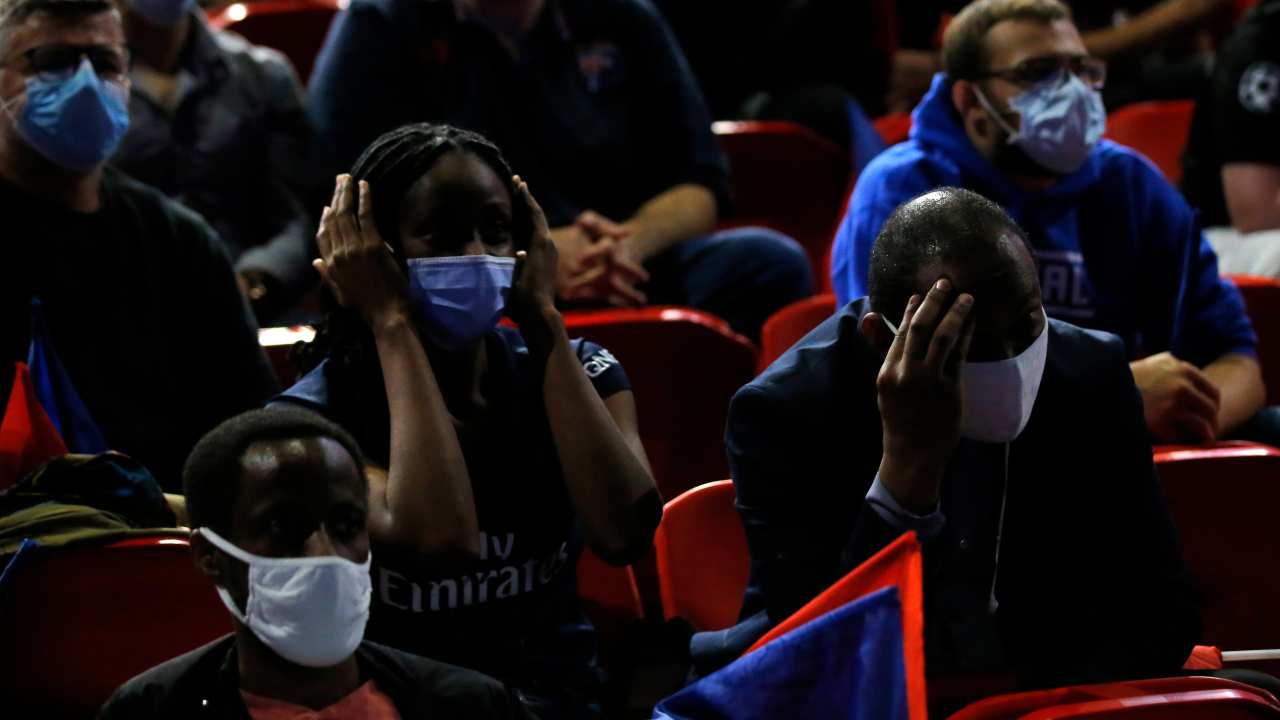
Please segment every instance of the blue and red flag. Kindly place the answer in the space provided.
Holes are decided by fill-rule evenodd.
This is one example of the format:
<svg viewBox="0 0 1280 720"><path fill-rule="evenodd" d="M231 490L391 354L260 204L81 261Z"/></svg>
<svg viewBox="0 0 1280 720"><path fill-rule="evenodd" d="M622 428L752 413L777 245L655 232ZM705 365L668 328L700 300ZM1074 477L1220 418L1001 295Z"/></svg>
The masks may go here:
<svg viewBox="0 0 1280 720"><path fill-rule="evenodd" d="M699 720L705 718L844 718L862 720L925 720L927 712L924 665L922 565L920 548L914 533L907 533L859 566L765 636L736 661L667 698L654 709L654 720Z"/></svg>
<svg viewBox="0 0 1280 720"><path fill-rule="evenodd" d="M63 439L70 452L85 454L99 454L109 449L99 428L79 396L55 350L39 299L34 299L31 308L31 339L27 361L36 395L52 423Z"/></svg>

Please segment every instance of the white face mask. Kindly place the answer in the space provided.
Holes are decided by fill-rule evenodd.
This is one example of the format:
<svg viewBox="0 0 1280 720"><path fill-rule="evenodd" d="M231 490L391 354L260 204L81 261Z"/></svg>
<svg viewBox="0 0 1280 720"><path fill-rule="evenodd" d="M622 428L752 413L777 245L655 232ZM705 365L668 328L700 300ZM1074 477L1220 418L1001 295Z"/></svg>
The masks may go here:
<svg viewBox="0 0 1280 720"><path fill-rule="evenodd" d="M307 667L331 667L350 657L363 638L371 601L370 556L361 564L339 557L269 558L251 554L235 546L207 527L197 531L217 548L248 566L249 594L243 614L227 590L220 585L216 588L227 609L266 645L284 659Z"/></svg>
<svg viewBox="0 0 1280 720"><path fill-rule="evenodd" d="M965 362L962 367L961 378L963 404L961 426L961 435L970 440L992 443L1007 443L1018 437L1029 421L1042 379L1047 356L1048 322L1046 317L1041 333L1029 347L1017 356L1003 360L984 362ZM885 323L896 337L899 330L882 314Z"/></svg>

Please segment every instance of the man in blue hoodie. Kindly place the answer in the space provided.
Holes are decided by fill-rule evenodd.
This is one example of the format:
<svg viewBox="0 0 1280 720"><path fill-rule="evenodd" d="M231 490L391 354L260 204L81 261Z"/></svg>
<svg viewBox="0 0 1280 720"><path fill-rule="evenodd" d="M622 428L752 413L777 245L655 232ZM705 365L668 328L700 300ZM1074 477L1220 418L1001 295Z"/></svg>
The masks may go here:
<svg viewBox="0 0 1280 720"><path fill-rule="evenodd" d="M1256 338L1236 288L1219 277L1216 256L1203 238L1192 210L1150 162L1130 149L1101 139L1106 115L1098 92L1105 80L1105 66L1089 56L1066 6L1056 0L977 0L957 15L944 35L942 72L914 113L910 140L883 153L865 169L834 241L832 275L839 303L867 294L868 263L873 242L884 221L900 203L938 186L957 185L976 191L999 203L1027 232L1036 253L1045 308L1050 316L1119 335L1125 343L1151 435L1161 442L1206 442L1230 434L1267 440L1279 426L1271 409L1261 413L1265 392L1255 354Z"/></svg>

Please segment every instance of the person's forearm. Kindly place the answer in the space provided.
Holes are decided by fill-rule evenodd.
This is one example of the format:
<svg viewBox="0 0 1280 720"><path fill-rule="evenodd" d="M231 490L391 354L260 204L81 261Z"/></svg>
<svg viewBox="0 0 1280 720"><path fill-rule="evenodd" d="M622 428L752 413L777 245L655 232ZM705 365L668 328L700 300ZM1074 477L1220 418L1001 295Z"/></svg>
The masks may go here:
<svg viewBox="0 0 1280 720"><path fill-rule="evenodd" d="M1166 0L1160 4L1134 17L1120 25L1085 33L1082 38L1090 54L1102 58L1108 58L1126 53L1148 49L1179 33L1187 31L1208 20L1226 4L1223 0Z"/></svg>
<svg viewBox="0 0 1280 720"><path fill-rule="evenodd" d="M637 259L643 262L672 246L696 236L710 232L714 229L717 215L717 206L714 194L704 186L693 184L684 184L672 188L656 196L644 204L631 219L624 224L633 232L625 241Z"/></svg>
<svg viewBox="0 0 1280 720"><path fill-rule="evenodd" d="M1254 357L1238 354L1229 354L1218 359L1204 368L1204 373L1220 391L1219 422L1219 436L1225 436L1247 421L1263 407L1266 395L1259 364Z"/></svg>
<svg viewBox="0 0 1280 720"><path fill-rule="evenodd" d="M646 504L637 502L656 487L645 462L629 445L584 371L569 342L562 319L552 308L543 312L547 328L546 365L543 390L546 412L569 492L591 544L606 557L628 557L646 549L651 541L654 522L647 518Z"/></svg>
<svg viewBox="0 0 1280 720"><path fill-rule="evenodd" d="M390 418L390 461L384 498L374 496L370 511L370 528L381 540L428 555L443 557L472 557L479 554L479 529L468 471L453 425L423 347L407 317L397 316L373 328L386 389Z"/></svg>

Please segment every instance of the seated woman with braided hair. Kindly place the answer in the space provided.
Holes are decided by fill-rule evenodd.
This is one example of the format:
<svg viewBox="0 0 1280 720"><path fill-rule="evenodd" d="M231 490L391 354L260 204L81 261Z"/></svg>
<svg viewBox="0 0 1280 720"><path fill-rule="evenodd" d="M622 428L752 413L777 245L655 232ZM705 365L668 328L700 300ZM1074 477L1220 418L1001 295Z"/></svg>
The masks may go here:
<svg viewBox="0 0 1280 720"><path fill-rule="evenodd" d="M541 209L494 145L477 134L442 125L416 124L388 132L365 150L350 174L338 176L331 206L325 208L317 237L322 257L315 264L337 304L315 341L298 353L305 376L276 400L316 409L352 432L371 462L369 528L373 546L373 599L367 637L393 647L486 672L516 688L542 718L594 717L599 712L593 631L578 605L574 569L584 541L609 563L628 564L649 550L662 508L638 434L634 403L624 371L606 349L568 336L554 302L557 256ZM503 312L520 326L518 331L498 324Z"/></svg>

